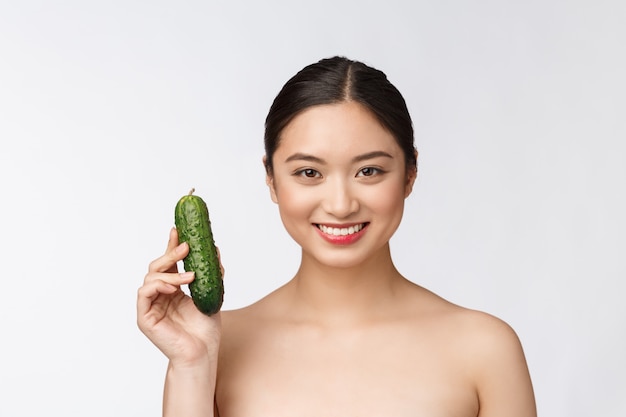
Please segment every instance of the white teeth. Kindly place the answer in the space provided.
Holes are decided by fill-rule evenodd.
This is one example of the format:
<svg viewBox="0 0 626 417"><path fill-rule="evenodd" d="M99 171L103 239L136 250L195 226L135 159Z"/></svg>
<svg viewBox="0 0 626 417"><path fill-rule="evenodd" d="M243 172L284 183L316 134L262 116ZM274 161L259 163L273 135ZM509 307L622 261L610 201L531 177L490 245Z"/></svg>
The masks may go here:
<svg viewBox="0 0 626 417"><path fill-rule="evenodd" d="M364 224L355 225L345 228L334 228L319 224L318 227L323 233L336 236L344 236L353 234L363 229Z"/></svg>

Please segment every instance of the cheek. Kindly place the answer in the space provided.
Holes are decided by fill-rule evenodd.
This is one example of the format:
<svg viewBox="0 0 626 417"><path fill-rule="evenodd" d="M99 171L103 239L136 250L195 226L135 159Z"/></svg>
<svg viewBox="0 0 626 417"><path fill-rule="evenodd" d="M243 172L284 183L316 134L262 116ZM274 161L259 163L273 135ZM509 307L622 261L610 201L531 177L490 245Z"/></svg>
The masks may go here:
<svg viewBox="0 0 626 417"><path fill-rule="evenodd" d="M392 186L388 184L374 189L367 193L367 205L377 212L390 214L397 211L402 211L404 205L405 193L405 189L404 184L399 183Z"/></svg>
<svg viewBox="0 0 626 417"><path fill-rule="evenodd" d="M276 188L276 196L280 214L282 219L285 224L289 224L293 220L301 221L304 218L308 218L315 204L311 200L310 196L305 193L300 192L288 186Z"/></svg>

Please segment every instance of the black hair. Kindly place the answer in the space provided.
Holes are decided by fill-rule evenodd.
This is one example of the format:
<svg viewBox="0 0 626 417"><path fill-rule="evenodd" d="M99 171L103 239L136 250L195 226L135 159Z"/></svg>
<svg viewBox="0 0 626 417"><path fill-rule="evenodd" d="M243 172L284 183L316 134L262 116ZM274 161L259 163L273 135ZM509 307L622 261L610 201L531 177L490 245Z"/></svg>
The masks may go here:
<svg viewBox="0 0 626 417"><path fill-rule="evenodd" d="M279 145L281 132L296 115L313 106L353 101L362 105L373 113L379 121L394 137L404 153L407 170L417 166L412 120L403 97L396 87L391 84L384 73L361 62L348 59L344 57L336 56L331 58L326 58L305 67L287 81L272 103L265 122L265 140L266 170L271 175L273 170L273 156Z"/></svg>

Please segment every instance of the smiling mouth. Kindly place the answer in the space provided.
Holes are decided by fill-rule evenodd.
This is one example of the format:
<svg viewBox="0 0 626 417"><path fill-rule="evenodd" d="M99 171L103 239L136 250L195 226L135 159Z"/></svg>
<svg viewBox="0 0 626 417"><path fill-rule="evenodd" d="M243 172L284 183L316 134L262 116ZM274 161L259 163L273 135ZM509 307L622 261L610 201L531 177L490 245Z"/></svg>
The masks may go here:
<svg viewBox="0 0 626 417"><path fill-rule="evenodd" d="M325 234L333 236L345 236L352 235L360 231L370 223L360 223L362 224L357 224L346 227L333 227L327 226L320 224L315 225Z"/></svg>

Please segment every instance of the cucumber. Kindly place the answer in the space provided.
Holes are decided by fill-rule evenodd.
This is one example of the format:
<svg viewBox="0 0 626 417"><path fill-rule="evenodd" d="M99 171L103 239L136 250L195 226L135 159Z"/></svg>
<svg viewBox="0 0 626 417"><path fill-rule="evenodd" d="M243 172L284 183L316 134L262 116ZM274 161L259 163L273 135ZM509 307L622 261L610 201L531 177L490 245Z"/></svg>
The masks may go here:
<svg viewBox="0 0 626 417"><path fill-rule="evenodd" d="M218 312L222 306L224 293L223 279L217 252L215 245L207 206L201 197L193 195L194 190L192 188L188 195L183 196L175 206L175 223L178 233L180 243L187 242L189 246L189 253L183 260L184 268L186 272L193 271L196 277L189 285L190 294L196 307L203 313L207 315L212 315Z"/></svg>

